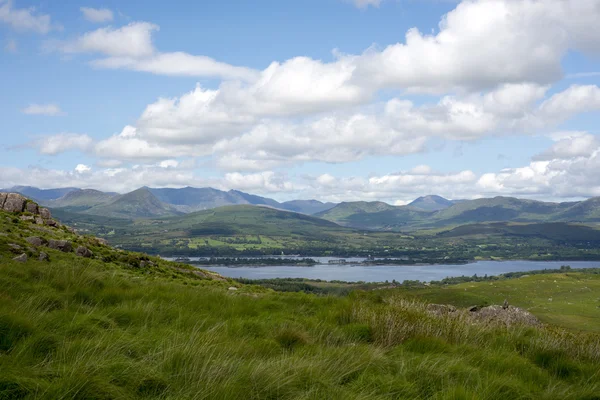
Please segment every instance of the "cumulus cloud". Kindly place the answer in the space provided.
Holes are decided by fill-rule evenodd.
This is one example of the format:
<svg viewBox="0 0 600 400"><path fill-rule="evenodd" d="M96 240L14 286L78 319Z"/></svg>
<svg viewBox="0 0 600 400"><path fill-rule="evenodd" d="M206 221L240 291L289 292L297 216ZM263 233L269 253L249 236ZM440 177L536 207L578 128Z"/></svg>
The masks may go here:
<svg viewBox="0 0 600 400"><path fill-rule="evenodd" d="M45 45L46 50L59 51L67 54L84 53L100 54L107 57L91 60L91 65L96 68L119 69L125 69L165 75L184 76L198 76L219 77L229 79L254 80L258 74L250 68L233 66L226 63L219 62L207 56L197 56L182 52L175 52L161 53L155 49L152 39L152 33L159 30L158 25L146 22L133 22L120 28L106 27L88 32L76 38L65 41L48 41Z"/></svg>
<svg viewBox="0 0 600 400"><path fill-rule="evenodd" d="M23 114L33 115L56 116L62 116L66 115L57 104L32 104L22 110Z"/></svg>
<svg viewBox="0 0 600 400"><path fill-rule="evenodd" d="M104 8L100 9L93 8L87 7L81 7L80 9L85 19L91 22L98 23L109 22L113 20L114 18L113 12L109 9Z"/></svg>
<svg viewBox="0 0 600 400"><path fill-rule="evenodd" d="M0 0L0 22L3 22L9 25L15 30L21 32L31 31L42 34L46 34L53 30L62 30L61 26L57 24L52 24L51 17L46 14L38 13L35 7L25 8L15 8L13 0Z"/></svg>
<svg viewBox="0 0 600 400"><path fill-rule="evenodd" d="M68 54L79 53L99 53L110 56L120 56L143 57L152 55L155 51L152 42L152 32L158 30L158 26L150 23L142 22L134 22L120 28L107 27L88 32L73 40L64 42L48 42L48 48L53 48Z"/></svg>
<svg viewBox="0 0 600 400"><path fill-rule="evenodd" d="M62 133L56 135L46 136L35 140L28 145L28 147L36 148L40 154L49 155L55 155L72 150L87 151L93 146L93 139L89 136L84 134Z"/></svg>

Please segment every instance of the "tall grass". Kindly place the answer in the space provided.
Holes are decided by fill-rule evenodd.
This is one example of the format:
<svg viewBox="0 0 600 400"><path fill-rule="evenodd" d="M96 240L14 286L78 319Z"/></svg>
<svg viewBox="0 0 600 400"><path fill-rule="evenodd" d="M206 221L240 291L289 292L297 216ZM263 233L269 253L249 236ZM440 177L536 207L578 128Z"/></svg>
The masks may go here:
<svg viewBox="0 0 600 400"><path fill-rule="evenodd" d="M34 262L25 264L3 263L0 269L0 399L26 398L65 399L161 398L166 399L363 399L405 398L410 399L599 399L600 387L600 343L598 335L569 332L561 329L481 324L464 317L435 316L427 312L424 304L387 293L354 293L345 297L321 297L300 293L277 293L245 285L235 292L222 285L131 274L96 261L60 260L49 264Z"/></svg>

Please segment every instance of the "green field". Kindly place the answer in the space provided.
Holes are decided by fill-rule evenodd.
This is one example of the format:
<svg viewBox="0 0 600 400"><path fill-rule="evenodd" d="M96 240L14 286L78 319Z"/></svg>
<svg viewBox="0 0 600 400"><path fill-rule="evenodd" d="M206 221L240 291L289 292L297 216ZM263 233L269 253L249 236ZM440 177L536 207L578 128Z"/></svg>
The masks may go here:
<svg viewBox="0 0 600 400"><path fill-rule="evenodd" d="M104 246L91 238L76 236L67 230L36 226L0 212L0 398L49 399L117 399L142 398L173 399L392 399L597 399L600 388L598 365L600 358L599 320L593 316L598 306L598 275L574 273L541 275L501 281L470 283L445 287L356 290L342 296L276 292L260 286L241 284L177 264ZM471 320L467 314L437 315L426 311L427 300L465 305L499 302L505 298L530 310L546 322L546 326L509 325ZM25 238L32 234L69 240L94 250L95 258L87 259L49 249L50 261L37 261L38 248L29 249ZM11 244L21 245L30 256L26 263L11 261L15 251ZM351 285L316 283L324 288L341 285L350 289Z"/></svg>

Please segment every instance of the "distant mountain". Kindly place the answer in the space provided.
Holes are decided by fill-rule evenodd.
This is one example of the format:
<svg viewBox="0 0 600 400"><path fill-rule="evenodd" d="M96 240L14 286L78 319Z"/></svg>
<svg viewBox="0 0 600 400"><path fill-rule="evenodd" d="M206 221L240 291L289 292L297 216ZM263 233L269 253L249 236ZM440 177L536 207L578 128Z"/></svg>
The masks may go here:
<svg viewBox="0 0 600 400"><path fill-rule="evenodd" d="M141 188L132 192L122 195L117 196L113 201L93 207L85 211L85 213L107 217L135 219L133 218L147 218L169 216L181 214L174 206L165 203L161 201L147 188Z"/></svg>
<svg viewBox="0 0 600 400"><path fill-rule="evenodd" d="M440 196L434 195L430 195L424 196L418 198L412 202L407 205L425 211L437 211L445 209L453 205L455 203Z"/></svg>
<svg viewBox="0 0 600 400"><path fill-rule="evenodd" d="M381 202L364 202L344 202L326 211L314 215L339 224L343 226L365 229L378 230L399 230L411 223L419 222L430 215L432 213L405 206L394 206Z"/></svg>
<svg viewBox="0 0 600 400"><path fill-rule="evenodd" d="M237 204L229 193L219 190L211 188L197 188L187 187L179 189L169 189L171 188L160 189L150 188L149 191L157 197L162 202L172 205L180 211L185 212L192 212L210 209L228 205Z"/></svg>
<svg viewBox="0 0 600 400"><path fill-rule="evenodd" d="M250 194L235 190L231 190L227 192L211 188L197 188L187 187L180 189L149 189L155 196L163 202L174 206L178 210L186 213L210 209L230 205L260 205L290 211L298 212L306 214L313 214L325 210L334 206L331 202L326 204L313 200L302 200L280 203L272 199Z"/></svg>
<svg viewBox="0 0 600 400"><path fill-rule="evenodd" d="M329 221L315 217L293 212L279 210L272 208L249 205L235 205L197 212L161 220L160 228L172 232L185 231L187 237L214 235L255 235L286 236L295 235L311 237L315 240L325 236L330 232L349 232L350 230ZM150 224L147 229L151 231L157 228Z"/></svg>
<svg viewBox="0 0 600 400"><path fill-rule="evenodd" d="M74 191L81 190L79 189L70 187L66 188L46 189L41 189L29 186L15 186L8 189L4 189L0 190L0 191L4 192L8 192L19 193L25 196L42 203L46 201L55 200L62 197L67 194Z"/></svg>
<svg viewBox="0 0 600 400"><path fill-rule="evenodd" d="M116 193L107 193L91 189L84 189L82 190L77 190L69 192L60 198L46 202L46 206L54 208L68 208L69 210L74 212L87 210L95 206L108 203L120 196Z"/></svg>
<svg viewBox="0 0 600 400"><path fill-rule="evenodd" d="M494 197L481 199L460 201L446 208L435 211L425 211L410 205L397 207L378 202L370 203L361 202L343 203L329 210L315 215L345 226L365 229L382 230L410 230L492 222L600 222L600 198L595 198L580 202L553 203L507 197Z"/></svg>
<svg viewBox="0 0 600 400"><path fill-rule="evenodd" d="M281 203L282 208L289 211L292 211L310 215L313 215L330 209L336 206L336 204L329 202L325 203L315 200L294 200Z"/></svg>

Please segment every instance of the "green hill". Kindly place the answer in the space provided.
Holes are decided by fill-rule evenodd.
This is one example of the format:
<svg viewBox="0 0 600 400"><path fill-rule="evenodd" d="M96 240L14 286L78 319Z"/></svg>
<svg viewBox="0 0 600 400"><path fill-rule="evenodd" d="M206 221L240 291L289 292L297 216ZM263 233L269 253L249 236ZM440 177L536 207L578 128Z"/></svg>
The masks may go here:
<svg viewBox="0 0 600 400"><path fill-rule="evenodd" d="M438 210L427 211L421 208L427 208L421 200L416 205L422 204L420 209L412 205L406 206L393 206L378 202L370 203L359 202L353 203L343 203L331 209L315 215L349 227L379 230L403 230L412 231L420 229L449 227L467 224L493 222L600 222L600 198L595 198L580 202L553 203L507 197L496 197L471 200L464 200Z"/></svg>
<svg viewBox="0 0 600 400"><path fill-rule="evenodd" d="M116 199L119 195L115 193L107 193L91 189L84 189L82 190L78 190L72 191L57 199L49 201L44 204L51 208L63 208L66 210L74 212L79 212L84 211L96 206L108 203Z"/></svg>
<svg viewBox="0 0 600 400"><path fill-rule="evenodd" d="M425 211L437 211L445 209L453 205L453 202L444 198L440 196L434 195L430 195L424 196L418 198L412 202L407 205Z"/></svg>
<svg viewBox="0 0 600 400"><path fill-rule="evenodd" d="M550 399L595 399L600 391L598 376L600 335L579 330L597 331L597 292L600 288L599 275L572 272L532 276L516 280L501 279L457 285L400 288L355 292L342 297L280 292L226 280L214 274L148 256L116 250L91 237L78 236L65 227L38 224L22 215L0 211L0 398L5 399L267 399L417 399L421 398ZM460 306L498 303L508 298L510 304L527 308L549 325L488 317L462 309L454 311L444 306L429 307L424 301L442 301ZM67 240L74 248L66 251L50 248L50 240ZM82 258L73 250L82 246L94 253ZM21 253L29 257L23 262L12 259Z"/></svg>
<svg viewBox="0 0 600 400"><path fill-rule="evenodd" d="M143 218L160 217L181 214L172 206L162 202L152 194L148 188L142 188L135 191L117 197L113 201L93 207L85 211L85 213L102 216L128 219Z"/></svg>

